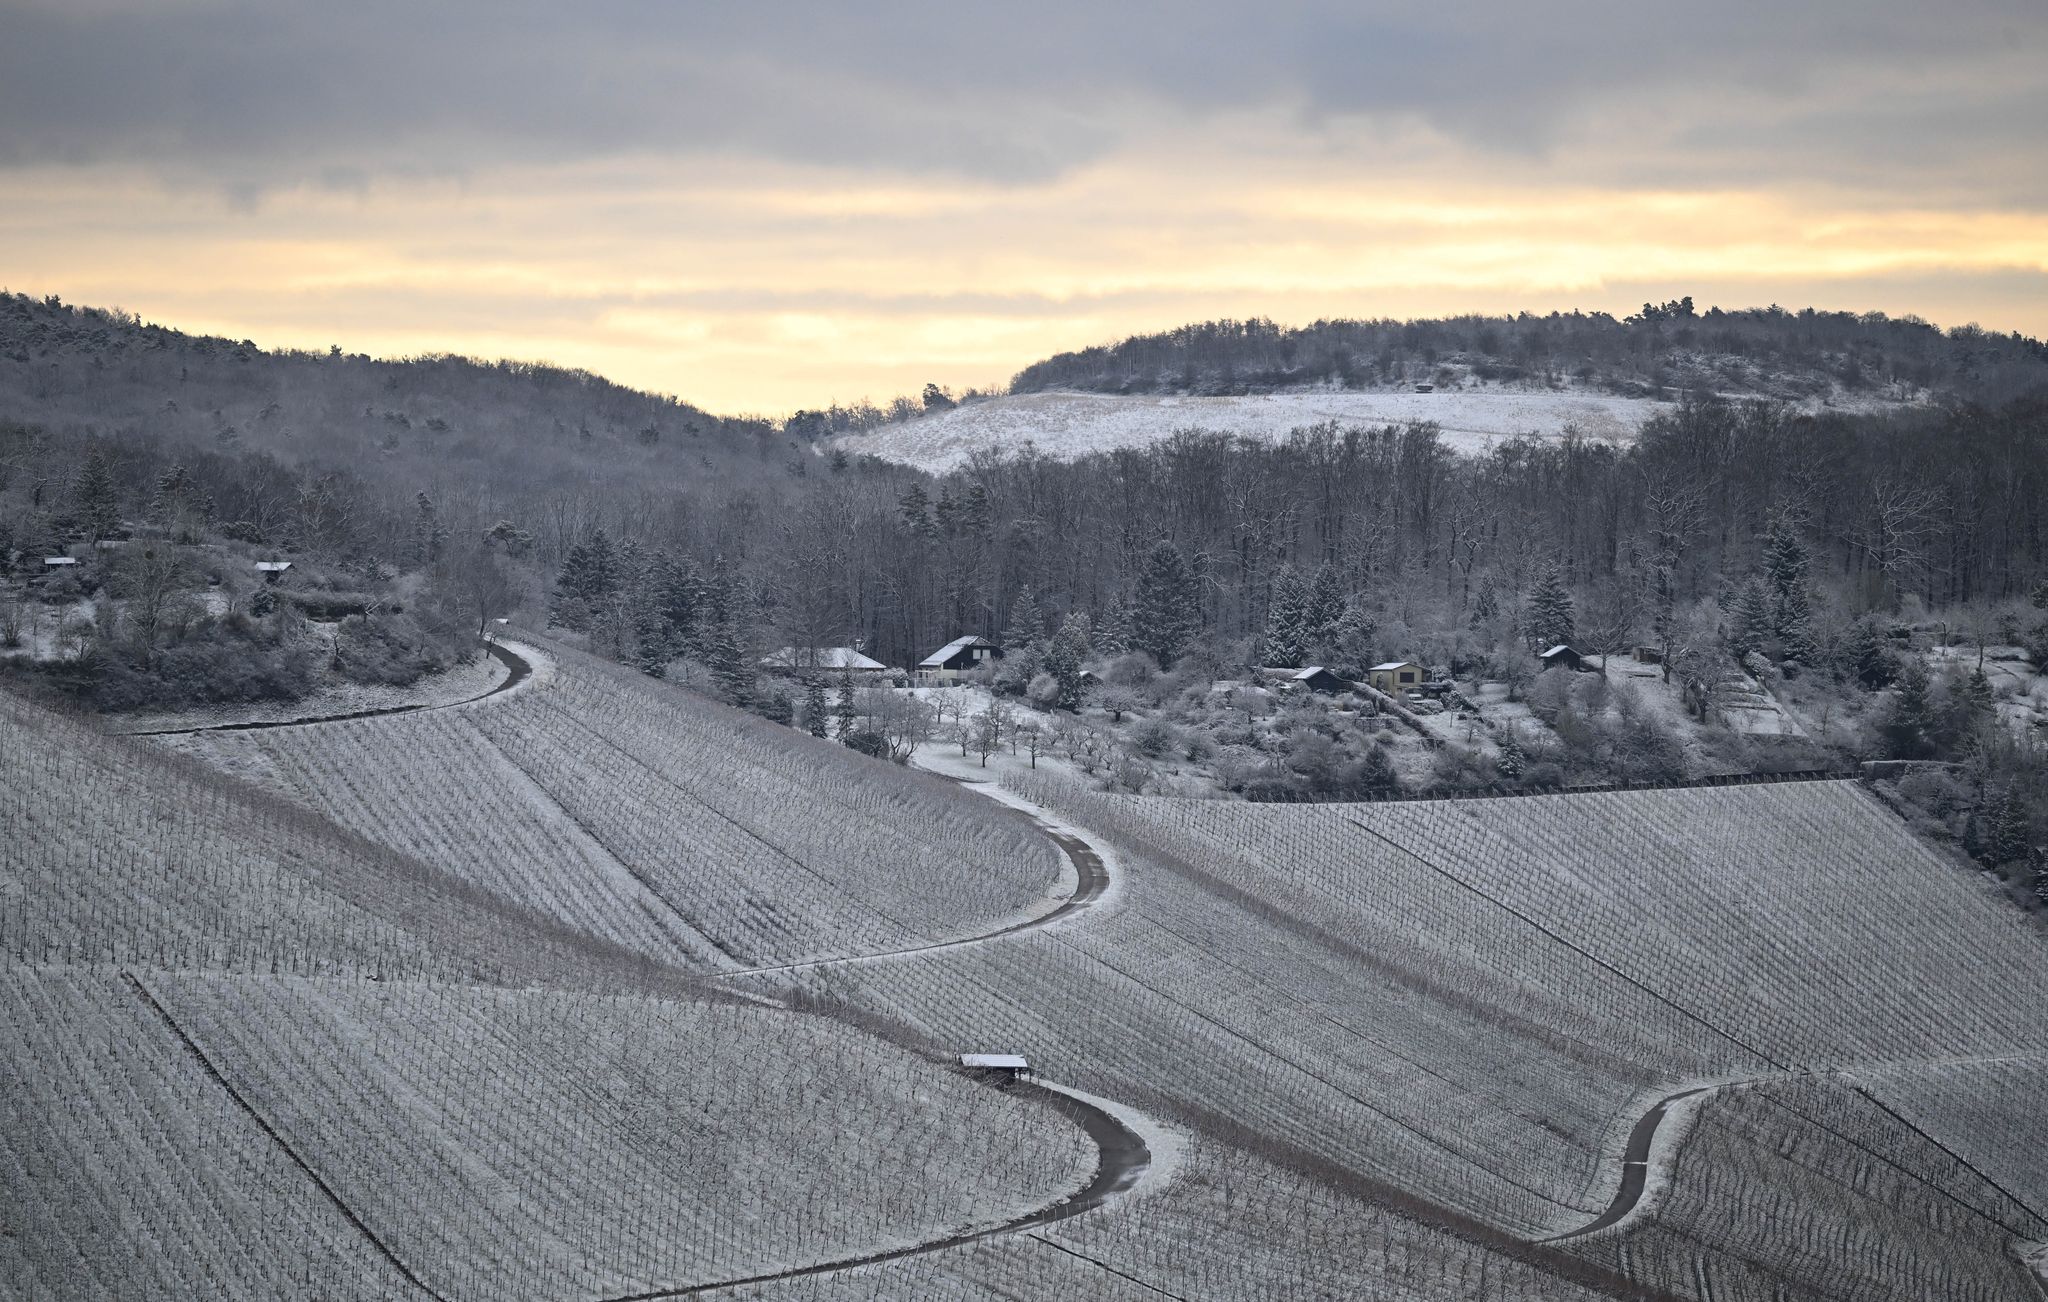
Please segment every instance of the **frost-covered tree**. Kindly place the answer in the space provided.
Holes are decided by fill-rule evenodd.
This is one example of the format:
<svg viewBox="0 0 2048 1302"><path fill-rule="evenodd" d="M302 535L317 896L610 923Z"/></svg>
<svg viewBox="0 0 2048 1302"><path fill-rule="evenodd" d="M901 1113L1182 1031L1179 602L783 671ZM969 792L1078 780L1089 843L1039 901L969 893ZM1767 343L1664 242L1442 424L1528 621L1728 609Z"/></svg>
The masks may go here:
<svg viewBox="0 0 2048 1302"><path fill-rule="evenodd" d="M1153 545L1138 581L1133 640L1135 647L1148 652L1165 668L1181 656L1200 628L1200 606L1195 577L1185 555L1173 542L1163 539Z"/></svg>
<svg viewBox="0 0 2048 1302"><path fill-rule="evenodd" d="M1337 626L1348 608L1343 581L1335 567L1324 561L1317 569L1309 586L1306 608L1305 648L1312 649L1330 644L1335 636Z"/></svg>
<svg viewBox="0 0 2048 1302"><path fill-rule="evenodd" d="M437 564L441 559L449 534L446 524L441 520L438 508L430 496L423 490L416 494L413 523L408 543L407 559L416 567L424 568Z"/></svg>
<svg viewBox="0 0 2048 1302"><path fill-rule="evenodd" d="M835 737L844 743L855 731L858 711L851 673L842 672L833 711Z"/></svg>
<svg viewBox="0 0 2048 1302"><path fill-rule="evenodd" d="M1558 564L1553 560L1545 564L1526 599L1525 627L1531 645L1539 649L1553 645L1569 643L1575 635L1573 599L1565 585Z"/></svg>
<svg viewBox="0 0 2048 1302"><path fill-rule="evenodd" d="M1059 708L1071 711L1079 708L1082 692L1082 662L1089 650L1087 622L1084 616L1077 612L1068 616L1051 642L1043 661L1045 673L1057 684L1055 702Z"/></svg>
<svg viewBox="0 0 2048 1302"><path fill-rule="evenodd" d="M1299 667L1309 640L1309 589L1292 566L1283 566L1275 577L1263 638L1263 663L1279 667Z"/></svg>
<svg viewBox="0 0 2048 1302"><path fill-rule="evenodd" d="M1019 591L1011 606L1010 615L1003 632L1003 644L1013 652L1035 648L1044 637L1045 619L1032 586L1026 583Z"/></svg>
<svg viewBox="0 0 2048 1302"><path fill-rule="evenodd" d="M1855 622L1841 645L1839 671L1870 692L1881 689L1892 681L1898 670L1874 621L1866 617Z"/></svg>
<svg viewBox="0 0 2048 1302"><path fill-rule="evenodd" d="M829 730L828 703L826 690L822 677L814 673L806 676L803 709L803 726L811 736L822 739L827 737Z"/></svg>
<svg viewBox="0 0 2048 1302"><path fill-rule="evenodd" d="M1741 586L1730 609L1729 645L1737 660L1746 660L1750 654L1766 650L1775 635L1771 601L1762 582L1753 577Z"/></svg>

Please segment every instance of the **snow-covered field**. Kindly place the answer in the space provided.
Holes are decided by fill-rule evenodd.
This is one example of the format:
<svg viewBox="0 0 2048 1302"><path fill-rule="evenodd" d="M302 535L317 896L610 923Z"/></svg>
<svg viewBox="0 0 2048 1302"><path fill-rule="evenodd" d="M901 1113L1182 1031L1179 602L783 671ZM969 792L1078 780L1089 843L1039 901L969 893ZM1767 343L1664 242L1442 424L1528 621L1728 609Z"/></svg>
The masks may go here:
<svg viewBox="0 0 2048 1302"><path fill-rule="evenodd" d="M1671 403L1585 392L1549 392L1495 389L1428 393L1317 390L1236 397L1128 396L1059 392L998 397L836 441L849 454L867 453L937 472L958 468L980 449L1017 454L1029 448L1058 459L1159 441L1182 429L1198 429L1276 441L1294 429L1326 422L1370 426L1433 420L1441 427L1445 444L1461 452L1478 453L1517 435L1558 439L1570 427L1589 439L1630 441L1650 416L1674 409Z"/></svg>

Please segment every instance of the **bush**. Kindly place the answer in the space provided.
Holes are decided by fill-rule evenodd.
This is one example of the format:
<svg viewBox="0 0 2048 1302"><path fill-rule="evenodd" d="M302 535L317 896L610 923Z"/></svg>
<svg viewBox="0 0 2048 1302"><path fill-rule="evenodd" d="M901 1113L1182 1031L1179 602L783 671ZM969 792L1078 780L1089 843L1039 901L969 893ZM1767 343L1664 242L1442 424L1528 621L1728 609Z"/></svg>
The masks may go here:
<svg viewBox="0 0 2048 1302"><path fill-rule="evenodd" d="M1136 725L1131 732L1132 743L1141 754L1152 759L1160 758L1178 746L1180 730L1171 723L1155 717L1146 719Z"/></svg>
<svg viewBox="0 0 2048 1302"><path fill-rule="evenodd" d="M460 639L433 635L412 616L402 613L350 616L342 621L335 636L331 667L339 675L356 683L407 686L430 673L443 671L459 661L466 649Z"/></svg>

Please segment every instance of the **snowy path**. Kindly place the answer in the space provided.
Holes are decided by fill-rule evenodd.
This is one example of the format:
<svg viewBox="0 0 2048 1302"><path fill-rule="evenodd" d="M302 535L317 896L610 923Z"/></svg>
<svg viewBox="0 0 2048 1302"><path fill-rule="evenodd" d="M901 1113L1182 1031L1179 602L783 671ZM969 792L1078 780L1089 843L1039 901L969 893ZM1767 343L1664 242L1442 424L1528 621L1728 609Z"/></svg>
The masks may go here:
<svg viewBox="0 0 2048 1302"><path fill-rule="evenodd" d="M644 1292L603 1300L607 1302L652 1302L843 1271L956 1248L990 1237L1028 1232L1091 1211L1136 1188L1145 1179L1152 1162L1151 1150L1135 1126L1085 1095L1050 1082L1031 1081L1030 1085L1046 1091L1049 1103L1081 1125L1101 1153L1089 1183L1072 1195L1006 1222L913 1245L902 1246L850 1258L673 1290Z"/></svg>
<svg viewBox="0 0 2048 1302"><path fill-rule="evenodd" d="M1917 1067L2040 1061L2042 1054L2017 1054L1861 1064L1838 1068L1772 1072L1690 1086L1655 1100L1630 1129L1621 1154L1621 1179L1608 1207L1585 1225L1554 1235L1528 1240L1541 1245L1575 1240L1633 1220L1644 1207L1652 1175L1660 1176L1660 1184L1669 1183L1683 1135L1672 1136L1665 1125L1675 1117L1683 1119L1712 1096L1730 1090L1781 1081L1831 1079L1856 1092L1934 1145L2019 1207L2034 1210L1999 1183L1934 1136L1885 1105L1852 1079L1856 1072L1879 1073Z"/></svg>

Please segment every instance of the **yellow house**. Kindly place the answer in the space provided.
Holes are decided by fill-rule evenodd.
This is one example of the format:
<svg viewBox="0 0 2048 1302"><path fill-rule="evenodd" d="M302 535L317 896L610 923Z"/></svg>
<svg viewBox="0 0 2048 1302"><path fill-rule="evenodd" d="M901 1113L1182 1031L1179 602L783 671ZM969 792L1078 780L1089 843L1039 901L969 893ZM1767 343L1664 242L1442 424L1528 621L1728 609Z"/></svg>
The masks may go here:
<svg viewBox="0 0 2048 1302"><path fill-rule="evenodd" d="M1424 669L1418 664L1403 661L1385 663L1370 667L1367 672L1368 680L1373 687L1389 695L1400 697L1420 686L1426 676Z"/></svg>

